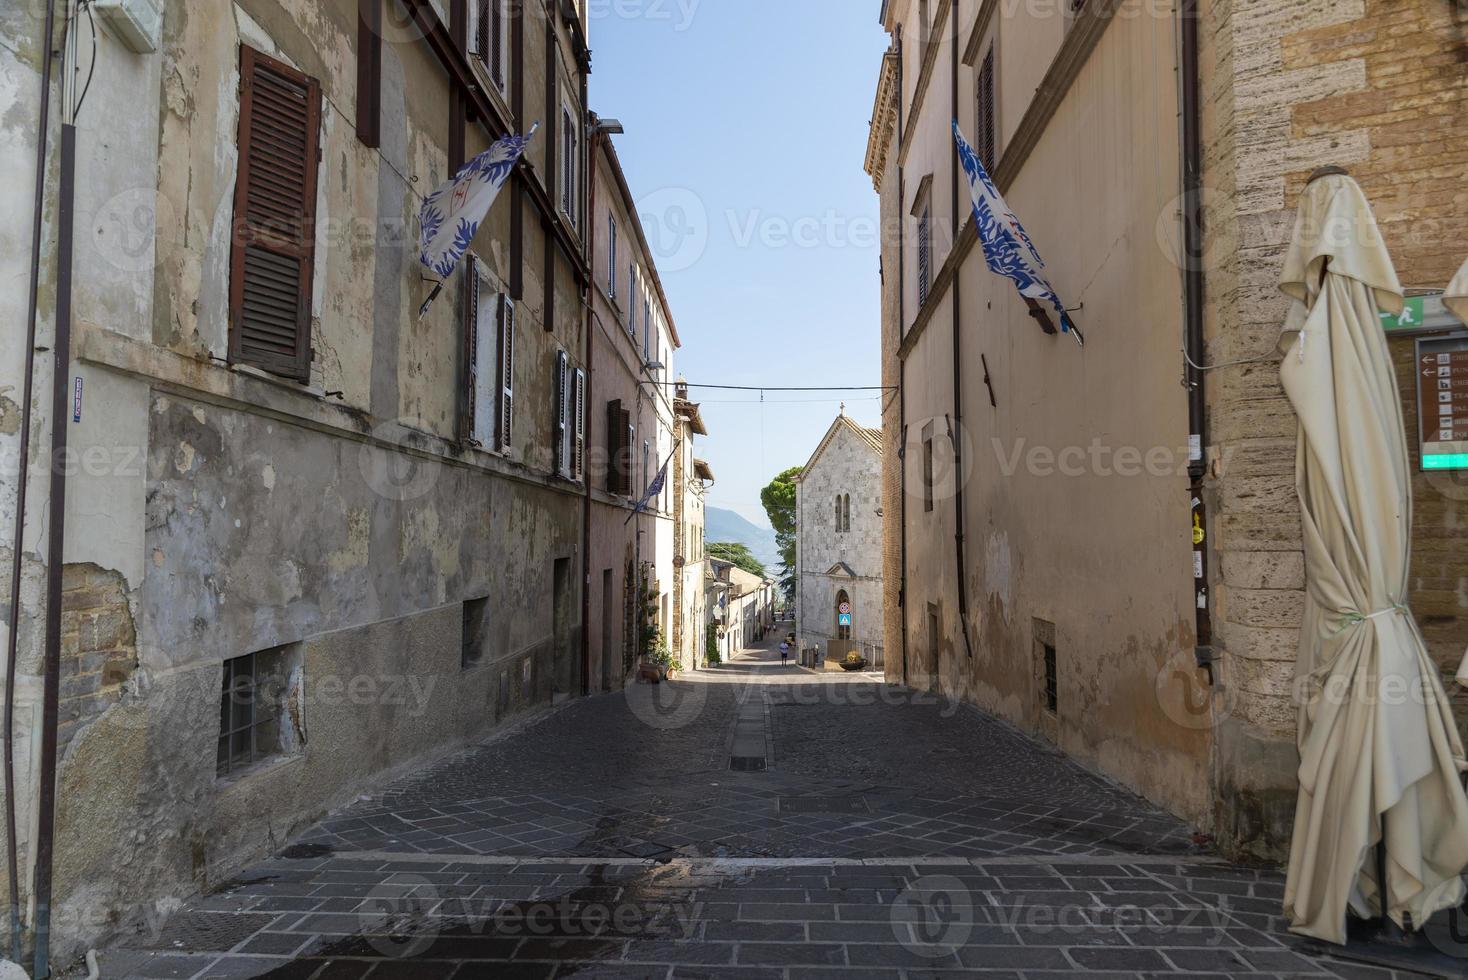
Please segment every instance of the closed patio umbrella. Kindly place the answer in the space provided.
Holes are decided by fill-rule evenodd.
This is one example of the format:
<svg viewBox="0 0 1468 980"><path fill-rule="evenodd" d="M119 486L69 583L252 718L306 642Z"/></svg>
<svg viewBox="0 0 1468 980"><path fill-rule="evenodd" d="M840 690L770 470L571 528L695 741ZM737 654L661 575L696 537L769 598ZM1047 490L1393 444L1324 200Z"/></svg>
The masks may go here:
<svg viewBox="0 0 1468 980"><path fill-rule="evenodd" d="M1447 288L1444 297L1444 303L1451 311L1461 319L1468 323L1468 260L1462 265Z"/></svg>
<svg viewBox="0 0 1468 980"><path fill-rule="evenodd" d="M1280 288L1295 300L1281 340L1283 386L1299 418L1296 480L1301 506L1307 573L1306 603L1297 664L1299 791L1284 903L1294 931L1343 945L1348 908L1363 918L1382 914L1379 864L1385 865L1385 913L1400 925L1422 926L1434 911L1460 903L1465 891L1458 875L1468 863L1468 802L1459 780L1465 755L1439 675L1407 606L1411 505L1408 454L1400 398L1377 308L1400 314L1403 293L1365 197L1354 180L1341 171L1314 177L1303 193ZM1384 831L1384 859L1374 850Z"/></svg>

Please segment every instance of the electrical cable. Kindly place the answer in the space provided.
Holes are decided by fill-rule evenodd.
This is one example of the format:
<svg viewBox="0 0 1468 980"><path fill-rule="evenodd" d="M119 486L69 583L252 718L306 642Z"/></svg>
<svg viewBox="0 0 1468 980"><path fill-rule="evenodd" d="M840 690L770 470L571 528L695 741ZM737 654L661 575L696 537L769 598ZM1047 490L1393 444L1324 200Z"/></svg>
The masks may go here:
<svg viewBox="0 0 1468 980"><path fill-rule="evenodd" d="M72 110L72 120L74 124L84 104L95 74L98 48L98 39L94 16L92 10L93 0L80 0L79 9L86 12L89 24L91 44L91 57L86 80Z"/></svg>

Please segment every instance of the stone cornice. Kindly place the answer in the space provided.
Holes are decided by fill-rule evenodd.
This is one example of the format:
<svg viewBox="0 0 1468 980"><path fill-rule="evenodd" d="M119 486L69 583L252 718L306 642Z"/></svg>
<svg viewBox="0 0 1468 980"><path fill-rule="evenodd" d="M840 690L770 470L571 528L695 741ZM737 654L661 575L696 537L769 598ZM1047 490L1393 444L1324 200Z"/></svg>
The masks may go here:
<svg viewBox="0 0 1468 980"><path fill-rule="evenodd" d="M872 177L874 187L879 193L886 167L888 150L895 127L901 94L897 82L900 56L896 49L891 49L884 55L871 120L865 167L866 173Z"/></svg>

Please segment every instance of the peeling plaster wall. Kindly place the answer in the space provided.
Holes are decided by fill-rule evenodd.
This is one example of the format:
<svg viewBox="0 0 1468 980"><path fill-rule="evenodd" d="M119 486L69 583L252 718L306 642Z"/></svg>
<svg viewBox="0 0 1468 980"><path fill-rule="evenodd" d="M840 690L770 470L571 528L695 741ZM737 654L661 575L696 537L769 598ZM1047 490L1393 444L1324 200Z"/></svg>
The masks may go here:
<svg viewBox="0 0 1468 980"><path fill-rule="evenodd" d="M102 31L97 79L80 122L73 366L84 390L81 419L71 427L55 926L60 960L113 930L154 923L354 794L572 690L580 648L582 570L580 489L551 475L550 428L555 350L566 349L579 364L584 330L577 280L563 255L554 263L554 318L542 302L547 235L529 195L522 195L524 292L518 304L515 453L507 460L457 444L464 276L456 275L426 318L416 313L428 290L412 244L422 194L448 177L446 76L425 43L393 24L384 39L382 149L366 149L355 136L357 6L354 0L242 0L166 6L162 50L135 56ZM323 92L309 383L304 385L225 365L241 43L247 43L318 78ZM40 21L23 5L0 9L0 167L22 178L0 188L0 277L27 280ZM239 776L215 777L223 660L280 646L289 663L284 754ZM0 331L0 558L9 559L23 332ZM33 799L31 705L37 698L42 565L29 561L22 608L20 794ZM515 195L505 192L473 245L503 284L511 279L510 227ZM545 46L545 21L535 14L527 23L527 113L539 118ZM487 597L485 648L469 668L462 664L463 601ZM26 549L44 552L45 478L38 467ZM43 269L40 344L48 344L55 285ZM24 324L25 292L0 293L5 323ZM36 370L36 405L50 404L49 357ZM471 155L488 141L473 123L465 136ZM49 444L48 419L37 413L34 445ZM531 153L547 173L545 139Z"/></svg>

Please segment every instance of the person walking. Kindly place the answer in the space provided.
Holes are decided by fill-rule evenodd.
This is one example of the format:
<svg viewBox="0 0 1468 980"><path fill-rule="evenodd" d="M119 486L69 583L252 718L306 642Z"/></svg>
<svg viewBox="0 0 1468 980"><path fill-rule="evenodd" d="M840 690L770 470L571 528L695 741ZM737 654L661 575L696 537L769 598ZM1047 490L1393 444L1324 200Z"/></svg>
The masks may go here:
<svg viewBox="0 0 1468 980"><path fill-rule="evenodd" d="M785 640L781 640L780 647L782 666L787 665L789 652L789 643Z"/></svg>

